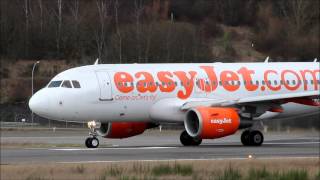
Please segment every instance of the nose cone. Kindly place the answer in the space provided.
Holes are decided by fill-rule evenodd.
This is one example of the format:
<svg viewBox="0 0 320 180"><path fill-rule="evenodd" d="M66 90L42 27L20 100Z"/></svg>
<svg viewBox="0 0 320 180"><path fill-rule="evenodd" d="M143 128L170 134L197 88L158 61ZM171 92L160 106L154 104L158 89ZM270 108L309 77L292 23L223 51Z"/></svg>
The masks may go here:
<svg viewBox="0 0 320 180"><path fill-rule="evenodd" d="M45 115L48 109L48 105L49 105L47 97L43 95L44 94L40 91L33 95L29 101L29 107L32 111L33 112L39 115Z"/></svg>

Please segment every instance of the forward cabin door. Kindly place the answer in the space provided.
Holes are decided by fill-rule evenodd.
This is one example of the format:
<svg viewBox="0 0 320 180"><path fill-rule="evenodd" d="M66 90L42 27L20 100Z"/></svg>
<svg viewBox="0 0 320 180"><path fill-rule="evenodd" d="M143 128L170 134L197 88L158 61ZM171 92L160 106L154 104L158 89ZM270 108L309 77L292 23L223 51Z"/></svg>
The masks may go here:
<svg viewBox="0 0 320 180"><path fill-rule="evenodd" d="M111 101L113 100L112 93L112 87L110 77L108 71L97 71L95 72L96 74L100 90L100 95L99 100L102 101Z"/></svg>

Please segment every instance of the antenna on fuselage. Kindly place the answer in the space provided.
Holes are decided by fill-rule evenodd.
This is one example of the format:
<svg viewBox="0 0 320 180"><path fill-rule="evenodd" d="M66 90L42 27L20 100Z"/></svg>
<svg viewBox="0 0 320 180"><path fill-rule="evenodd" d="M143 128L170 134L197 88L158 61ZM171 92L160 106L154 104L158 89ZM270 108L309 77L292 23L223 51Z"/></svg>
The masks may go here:
<svg viewBox="0 0 320 180"><path fill-rule="evenodd" d="M317 62L319 60L316 58L315 57L314 62Z"/></svg>
<svg viewBox="0 0 320 180"><path fill-rule="evenodd" d="M99 58L97 58L94 64L94 65L98 65L99 63Z"/></svg>
<svg viewBox="0 0 320 180"><path fill-rule="evenodd" d="M269 62L269 56L267 57L266 58L264 62L267 63Z"/></svg>

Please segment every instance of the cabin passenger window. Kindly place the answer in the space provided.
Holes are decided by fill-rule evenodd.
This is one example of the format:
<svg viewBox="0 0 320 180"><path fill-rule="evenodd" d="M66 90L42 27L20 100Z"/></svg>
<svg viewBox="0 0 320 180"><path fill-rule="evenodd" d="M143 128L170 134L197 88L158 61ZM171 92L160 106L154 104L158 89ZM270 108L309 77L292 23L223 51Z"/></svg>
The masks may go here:
<svg viewBox="0 0 320 180"><path fill-rule="evenodd" d="M65 82L64 80L61 86L61 87L68 88L72 88L72 86L69 80L65 80Z"/></svg>
<svg viewBox="0 0 320 180"><path fill-rule="evenodd" d="M259 81L257 79L256 81L256 85L259 85Z"/></svg>
<svg viewBox="0 0 320 180"><path fill-rule="evenodd" d="M284 85L284 81L282 80L280 80L281 85Z"/></svg>
<svg viewBox="0 0 320 180"><path fill-rule="evenodd" d="M312 79L311 82L312 86L314 83L314 81Z"/></svg>
<svg viewBox="0 0 320 180"><path fill-rule="evenodd" d="M292 80L292 84L295 85L296 83L296 81L294 80Z"/></svg>
<svg viewBox="0 0 320 180"><path fill-rule="evenodd" d="M74 80L72 80L73 87L76 88L81 88L80 83L78 81Z"/></svg>
<svg viewBox="0 0 320 180"><path fill-rule="evenodd" d="M48 84L48 88L51 88L60 87L60 86L62 82L63 81L51 81L49 85Z"/></svg>
<svg viewBox="0 0 320 180"><path fill-rule="evenodd" d="M274 79L274 84L277 85L277 81L275 80Z"/></svg>

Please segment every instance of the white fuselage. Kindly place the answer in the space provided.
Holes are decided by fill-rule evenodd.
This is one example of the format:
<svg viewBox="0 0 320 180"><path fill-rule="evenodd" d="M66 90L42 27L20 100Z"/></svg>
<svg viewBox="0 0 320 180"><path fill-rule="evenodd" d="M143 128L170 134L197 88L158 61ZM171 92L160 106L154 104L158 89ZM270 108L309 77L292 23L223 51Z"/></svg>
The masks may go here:
<svg viewBox="0 0 320 180"><path fill-rule="evenodd" d="M118 64L92 65L74 68L64 71L53 78L49 84L53 82L77 80L80 84L81 88L75 88L73 84L70 88L59 85L55 87L46 87L37 92L29 102L30 108L36 113L41 116L56 120L81 121L97 120L103 122L119 121L123 122L134 121L152 121L183 122L184 111L179 108L188 102L225 101L234 102L244 98L252 98L263 97L267 101L269 97L294 95L301 93L319 91L320 85L319 62L311 63L217 63L195 64ZM314 107L293 103L286 103L282 105L284 111L280 113L270 112L264 113L260 118L284 117L291 115L319 112L319 107Z"/></svg>

